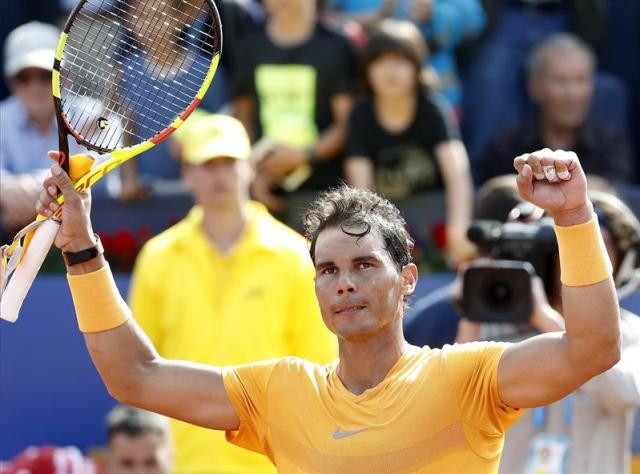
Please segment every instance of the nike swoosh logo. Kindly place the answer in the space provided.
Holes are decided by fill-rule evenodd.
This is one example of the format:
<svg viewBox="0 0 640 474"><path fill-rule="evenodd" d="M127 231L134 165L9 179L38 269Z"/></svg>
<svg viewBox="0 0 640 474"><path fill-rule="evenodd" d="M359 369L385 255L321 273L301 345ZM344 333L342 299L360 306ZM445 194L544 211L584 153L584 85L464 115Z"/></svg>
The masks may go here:
<svg viewBox="0 0 640 474"><path fill-rule="evenodd" d="M333 434L333 439L337 439L336 440L340 439L357 434L366 430L366 428L350 431L340 431L340 430L339 426Z"/></svg>

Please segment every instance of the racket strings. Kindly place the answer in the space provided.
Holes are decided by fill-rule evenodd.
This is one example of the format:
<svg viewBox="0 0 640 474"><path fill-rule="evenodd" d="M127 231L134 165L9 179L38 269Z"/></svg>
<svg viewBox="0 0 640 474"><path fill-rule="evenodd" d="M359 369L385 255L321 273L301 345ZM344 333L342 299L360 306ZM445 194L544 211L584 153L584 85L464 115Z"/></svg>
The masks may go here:
<svg viewBox="0 0 640 474"><path fill-rule="evenodd" d="M154 104L154 102L150 97L138 93L137 90L129 90L130 95L136 97L129 97L123 105L128 105L137 99L137 103L144 101L148 102L149 106L157 106L170 112L174 110L160 104ZM73 78L69 77L69 87L68 92L74 94L74 97L84 97L90 92L88 88L81 85L77 85ZM89 69L79 64L72 62L76 69L69 74L75 74L77 78L81 78L80 72L84 72L95 77L97 74L95 70ZM191 95L186 94L181 91L177 92L183 96L181 97L168 91L167 95L173 99L190 101L198 90L194 88ZM76 108L71 111L68 117L72 123L75 117L74 112L78 113L82 113L82 109ZM117 112L107 105L104 105L104 109L113 113ZM114 85L118 82L114 79L105 81ZM153 121L160 127L167 125L157 121ZM134 74L124 73L131 79L135 78ZM104 84L100 93L104 98L105 90ZM81 124L80 129L81 130L85 124ZM69 46L72 52L74 48ZM92 118L89 115L86 119ZM74 91L74 86L78 88Z"/></svg>
<svg viewBox="0 0 640 474"><path fill-rule="evenodd" d="M155 104L156 102L156 97L146 97L147 101L151 104ZM155 125L161 127L166 125L162 123L161 123L156 120L154 121ZM135 91L131 91L129 92L133 92L134 95L141 96L140 94L136 94L136 92ZM174 95L170 94L168 96L172 96L177 99L178 97ZM192 97L190 96L186 98L190 101ZM146 138L139 135L136 136L139 138ZM107 109L113 110L111 107L107 106ZM155 69L150 72L153 74L156 69ZM198 92L194 90L189 92ZM133 100L130 98L129 103ZM101 29L104 25L100 25ZM95 51L92 47L91 49ZM145 23L149 23L151 22L147 22ZM123 42L122 39L121 42Z"/></svg>
<svg viewBox="0 0 640 474"><path fill-rule="evenodd" d="M62 103L66 118L73 129L92 145L107 150L122 146L129 146L149 139L169 126L191 103L208 73L213 55L217 53L220 45L217 31L212 23L213 16L205 0L164 1L160 0L117 0L115 4L105 4L105 0L90 0L84 5L91 8L89 14L81 8L70 28L62 57L61 72Z"/></svg>

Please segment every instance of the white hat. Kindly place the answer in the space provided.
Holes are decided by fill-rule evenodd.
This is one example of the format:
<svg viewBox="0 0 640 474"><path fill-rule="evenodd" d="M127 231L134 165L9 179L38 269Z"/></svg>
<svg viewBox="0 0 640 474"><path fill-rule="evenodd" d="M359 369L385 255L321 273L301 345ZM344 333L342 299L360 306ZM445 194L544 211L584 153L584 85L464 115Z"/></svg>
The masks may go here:
<svg viewBox="0 0 640 474"><path fill-rule="evenodd" d="M34 67L49 70L53 70L53 63L60 32L54 25L33 21L18 27L11 32L7 38L4 47L4 74L6 78L10 78L25 68Z"/></svg>

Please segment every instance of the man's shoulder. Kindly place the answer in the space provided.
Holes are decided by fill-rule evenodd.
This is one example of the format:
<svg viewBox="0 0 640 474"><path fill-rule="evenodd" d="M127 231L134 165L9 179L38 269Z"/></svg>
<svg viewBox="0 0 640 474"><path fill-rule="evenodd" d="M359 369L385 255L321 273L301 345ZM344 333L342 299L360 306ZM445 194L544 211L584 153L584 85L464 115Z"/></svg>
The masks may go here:
<svg viewBox="0 0 640 474"><path fill-rule="evenodd" d="M319 21L316 28L315 33L316 37L324 41L331 41L342 46L351 48L351 44L345 33L341 31L339 27L325 21Z"/></svg>
<svg viewBox="0 0 640 474"><path fill-rule="evenodd" d="M502 354L512 343L489 341L476 341L475 342L448 344L444 345L440 352L441 356L447 365L451 366L472 365L476 364L484 359L491 359L495 357L501 357Z"/></svg>
<svg viewBox="0 0 640 474"><path fill-rule="evenodd" d="M373 111L373 104L370 99L366 98L358 101L353 107L352 116L360 119L363 118L369 119L375 118Z"/></svg>
<svg viewBox="0 0 640 474"><path fill-rule="evenodd" d="M278 389L278 385L294 383L300 383L306 381L314 383L319 380L325 380L333 364L319 364L299 357L291 356L287 356L277 360L273 368L271 382L272 386Z"/></svg>
<svg viewBox="0 0 640 474"><path fill-rule="evenodd" d="M257 230L261 237L262 244L271 249L298 254L302 252L308 256L308 246L306 238L292 228L281 222L274 217L265 209L258 211L256 221Z"/></svg>
<svg viewBox="0 0 640 474"><path fill-rule="evenodd" d="M4 128L8 126L12 123L15 123L18 118L24 115L24 112L22 107L18 100L15 96L12 95L0 101L0 112L1 116L0 125Z"/></svg>
<svg viewBox="0 0 640 474"><path fill-rule="evenodd" d="M142 253L147 256L160 257L164 255L168 258L172 258L170 251L183 244L191 239L194 231L193 227L190 223L188 217L177 223L148 240L144 245L142 249Z"/></svg>
<svg viewBox="0 0 640 474"><path fill-rule="evenodd" d="M496 134L493 139L493 142L511 143L515 144L524 143L529 144L529 142L539 136L539 128L537 122L532 119L524 119L505 127Z"/></svg>
<svg viewBox="0 0 640 474"><path fill-rule="evenodd" d="M581 137L583 141L587 141L588 144L595 147L608 148L612 142L628 141L628 138L625 132L604 122L597 120L589 119L583 124L581 132Z"/></svg>

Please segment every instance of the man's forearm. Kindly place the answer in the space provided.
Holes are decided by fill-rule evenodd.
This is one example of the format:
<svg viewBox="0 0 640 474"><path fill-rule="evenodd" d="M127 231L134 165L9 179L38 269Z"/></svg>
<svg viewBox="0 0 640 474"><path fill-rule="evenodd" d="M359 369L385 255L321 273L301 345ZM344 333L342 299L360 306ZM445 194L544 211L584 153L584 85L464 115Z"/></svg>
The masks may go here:
<svg viewBox="0 0 640 474"><path fill-rule="evenodd" d="M100 256L89 261L68 267L70 286L80 326L83 330L86 344L91 357L111 395L120 400L135 397L136 387L146 367L154 361L158 356L153 346L131 317L129 309L117 291L104 257ZM94 331L93 329L101 325L107 329ZM91 287L91 294L87 291L87 287Z"/></svg>
<svg viewBox="0 0 640 474"><path fill-rule="evenodd" d="M346 137L346 132L345 125L340 123L334 123L321 134L316 142L313 146L313 152L318 158L321 161L329 160L333 158L344 148Z"/></svg>
<svg viewBox="0 0 640 474"><path fill-rule="evenodd" d="M589 201L585 206L567 211L553 216L555 224L564 228L557 228L563 285L562 292L563 313L565 320L569 356L577 365L584 365L587 371L593 370L593 375L600 373L615 364L620 356L619 306L613 280L610 274L610 263L597 224L587 224L595 218L592 205ZM574 283L576 275L585 279L584 284L578 285ZM574 251L578 249L587 249L583 256ZM568 236L565 231L580 231ZM567 254L571 255L571 261L567 261ZM594 279L593 283L588 282L590 278ZM603 266L609 269L608 274Z"/></svg>

